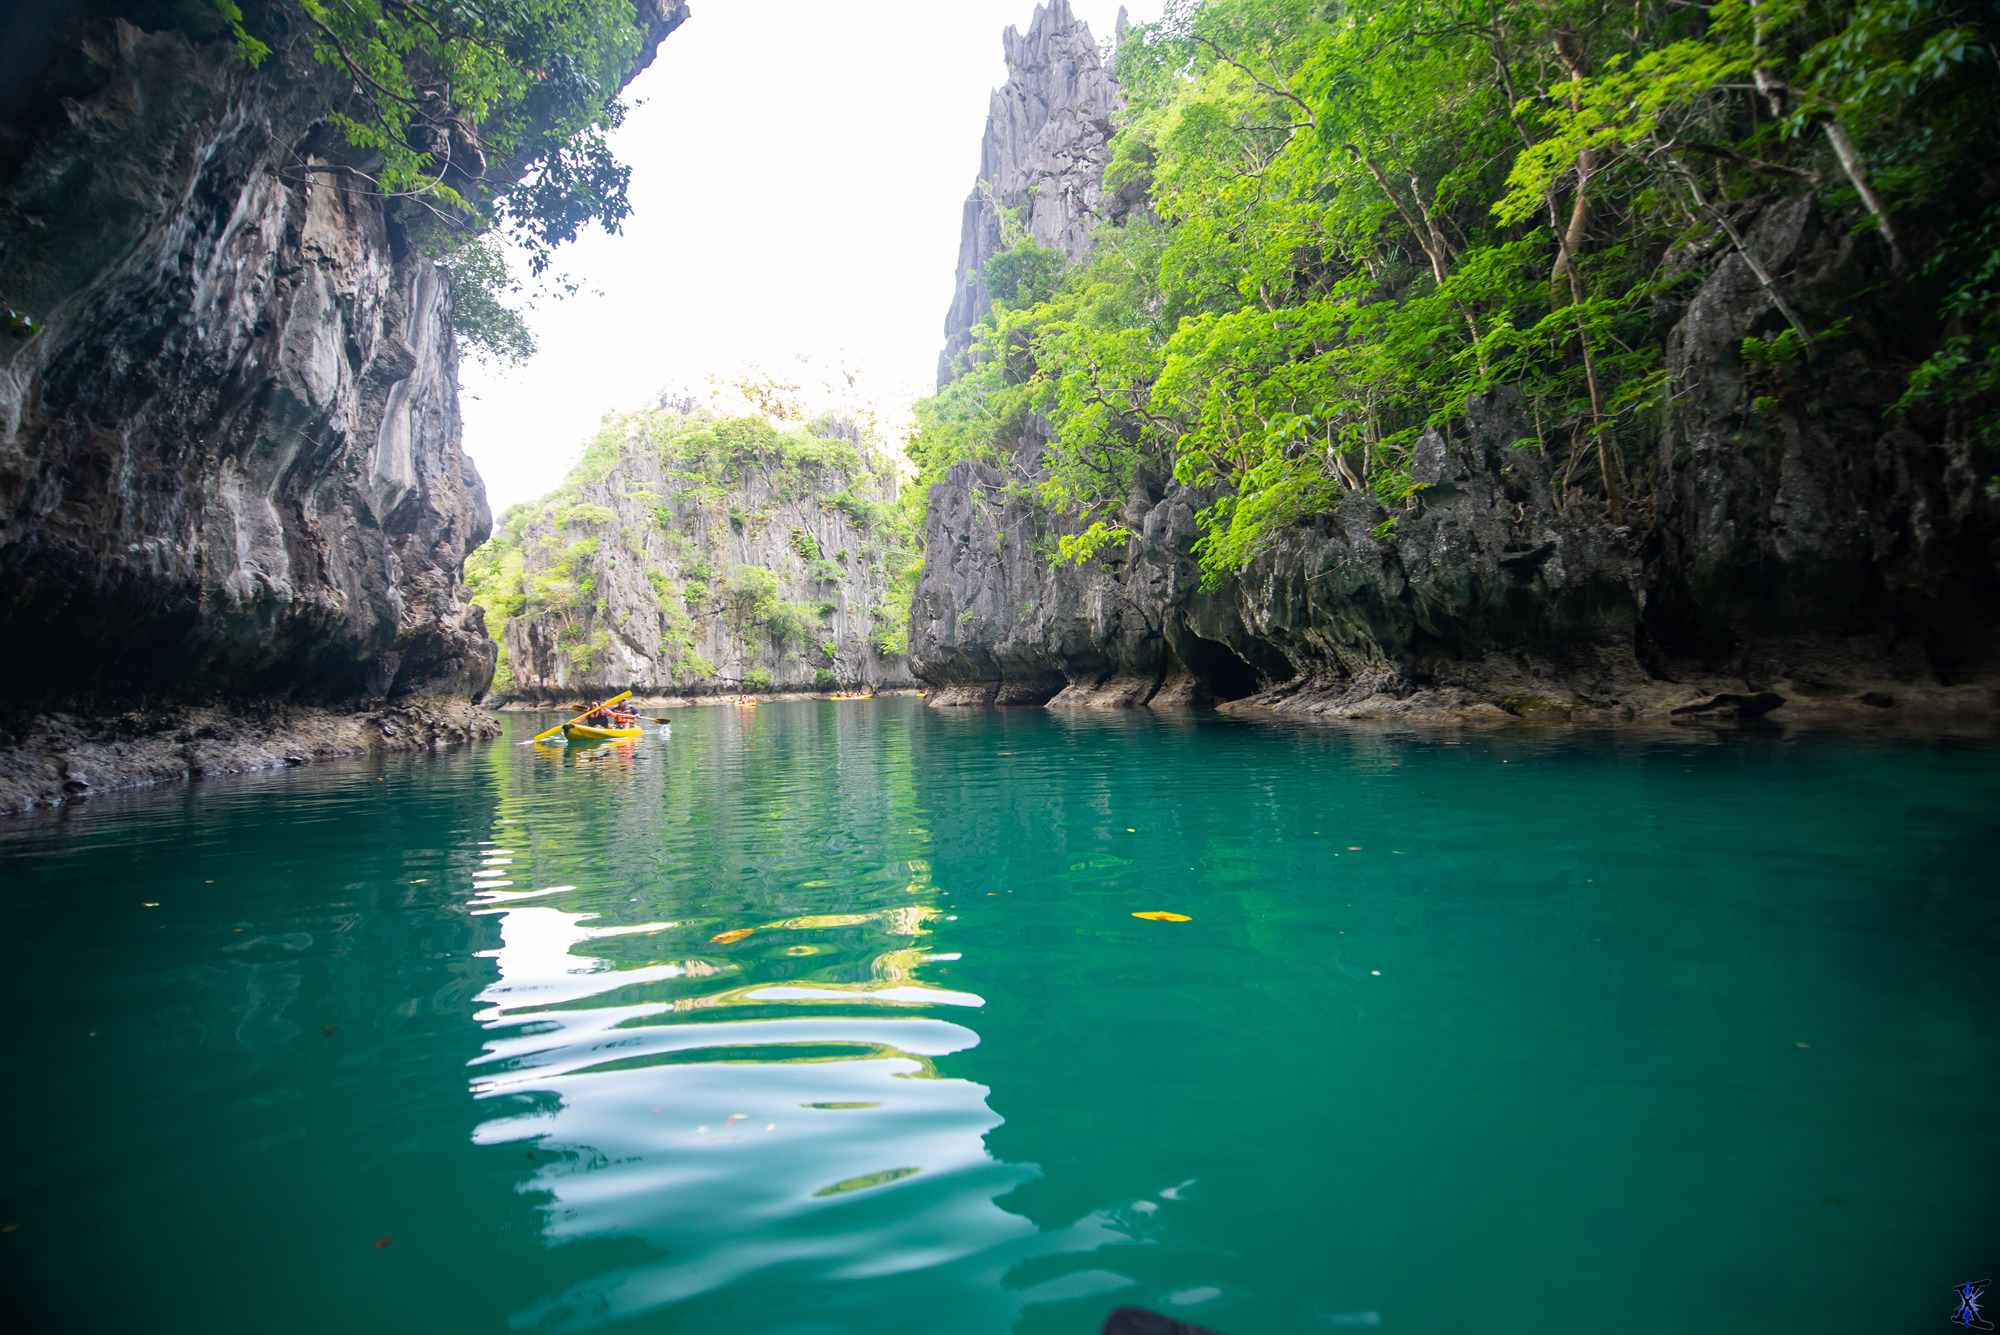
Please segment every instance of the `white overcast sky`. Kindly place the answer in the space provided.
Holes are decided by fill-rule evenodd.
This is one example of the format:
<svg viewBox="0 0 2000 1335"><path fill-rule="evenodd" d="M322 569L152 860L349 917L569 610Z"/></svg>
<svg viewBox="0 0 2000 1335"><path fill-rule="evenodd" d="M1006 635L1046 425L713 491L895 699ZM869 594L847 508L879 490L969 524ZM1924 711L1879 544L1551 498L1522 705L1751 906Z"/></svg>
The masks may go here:
<svg viewBox="0 0 2000 1335"><path fill-rule="evenodd" d="M544 303L531 317L542 351L524 367L491 372L468 360L463 368L465 445L484 478L494 513L553 488L606 413L638 406L665 384L703 385L706 375L745 360L780 365L797 354L847 353L879 385L929 392L952 287L963 201L974 181L991 90L1006 81L1000 34L1009 23L1026 30L1035 6L1031 0L693 0L692 15L626 93L637 105L616 137L616 152L632 169L632 215L616 238L594 231L559 254L558 267L603 293ZM1110 36L1118 0L1070 0L1099 40ZM1134 22L1157 18L1162 0L1125 0Z"/></svg>

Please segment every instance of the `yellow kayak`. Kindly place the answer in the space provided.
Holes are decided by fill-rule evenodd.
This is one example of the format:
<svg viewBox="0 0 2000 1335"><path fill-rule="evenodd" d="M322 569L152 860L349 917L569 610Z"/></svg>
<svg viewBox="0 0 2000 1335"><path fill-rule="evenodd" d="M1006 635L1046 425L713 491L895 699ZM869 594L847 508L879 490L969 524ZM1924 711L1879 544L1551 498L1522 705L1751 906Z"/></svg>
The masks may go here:
<svg viewBox="0 0 2000 1335"><path fill-rule="evenodd" d="M562 730L566 740L574 742L595 742L643 736L642 729L636 726L628 728L600 728L574 723L564 724Z"/></svg>

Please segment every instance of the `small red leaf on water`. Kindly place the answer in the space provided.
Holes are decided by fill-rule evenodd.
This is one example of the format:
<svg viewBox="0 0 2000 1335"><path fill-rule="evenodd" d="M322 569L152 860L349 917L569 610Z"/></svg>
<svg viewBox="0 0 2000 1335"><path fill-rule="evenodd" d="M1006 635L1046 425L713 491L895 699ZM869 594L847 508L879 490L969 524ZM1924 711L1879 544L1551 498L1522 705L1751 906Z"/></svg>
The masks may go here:
<svg viewBox="0 0 2000 1335"><path fill-rule="evenodd" d="M391 1239L385 1236L377 1239L374 1245L377 1250L383 1249L390 1245Z"/></svg>
<svg viewBox="0 0 2000 1335"><path fill-rule="evenodd" d="M711 943L726 944L731 944L744 939L753 934L756 928L742 928L717 934L710 939Z"/></svg>
<svg viewBox="0 0 2000 1335"><path fill-rule="evenodd" d="M337 1029L337 1025L330 1024L323 1027L323 1036L330 1038Z"/></svg>

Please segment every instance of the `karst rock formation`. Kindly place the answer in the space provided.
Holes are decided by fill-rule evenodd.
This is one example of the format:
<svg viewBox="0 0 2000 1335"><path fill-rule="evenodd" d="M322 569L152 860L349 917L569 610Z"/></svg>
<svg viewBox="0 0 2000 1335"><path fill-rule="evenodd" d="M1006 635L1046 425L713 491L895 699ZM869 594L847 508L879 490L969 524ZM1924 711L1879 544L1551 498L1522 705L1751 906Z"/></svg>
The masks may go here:
<svg viewBox="0 0 2000 1335"><path fill-rule="evenodd" d="M910 641L912 671L935 687L933 703L1162 705L1206 702L1328 715L1687 721L1767 715L1991 719L2000 700L2000 495L1951 412L1892 414L1917 338L1880 241L1816 195L1742 203L1736 225L1815 328L1846 320L1847 335L1816 367L1777 372L1745 362L1743 339L1782 326L1771 296L1741 255L1713 243L1669 257L1676 272L1706 273L1676 305L1660 307L1667 370L1682 389L1658 446L1650 503L1616 525L1596 507L1560 503L1560 477L1535 445L1538 430L1505 387L1466 404L1459 420L1421 440L1411 469L1416 495L1393 515L1366 492L1304 523L1241 571L1204 589L1193 547L1209 494L1160 476L1130 494L1118 519L1136 536L1081 566L1050 564L1051 536L1080 529L1030 499L1053 426L1031 415L1006 467L961 462L930 490ZM1027 37L1007 32L1010 82L994 94L978 186L969 198L940 381L948 379L989 301L978 275L1000 246L1000 206L1023 209L1037 239L1075 259L1087 252L1092 225L1156 226L1142 199L1108 198L1100 185L1120 93L1061 0L1038 10Z"/></svg>
<svg viewBox="0 0 2000 1335"><path fill-rule="evenodd" d="M5 133L0 139L0 298L21 316L0 337L0 633L14 649L0 659L0 711L19 721L66 709L123 714L127 733L173 732L181 706L401 707L415 719L427 702L466 705L486 692L497 654L459 576L465 555L486 537L490 521L480 479L462 449L450 283L405 231L394 208L357 175L327 112L345 95L338 76L275 14L271 55L253 69L212 7L126 1L103 5L24 4L7 22ZM637 0L644 62L688 12L683 0ZM417 726L420 740L490 729L490 722L461 708L447 727ZM200 770L202 740L189 737L152 765ZM30 755L0 767L33 776L77 766Z"/></svg>
<svg viewBox="0 0 2000 1335"><path fill-rule="evenodd" d="M976 185L965 200L954 295L946 321L946 346L940 357L938 381L949 381L978 321L992 309L983 274L988 262L1006 246L1004 235L1009 214L1041 245L1075 260L1088 253L1091 227L1101 221L1120 221L1144 199L1137 188L1107 193L1102 186L1120 94L1087 24L1075 19L1067 0L1051 0L1035 9L1026 35L1010 25L1002 35L1009 82L993 92ZM1119 32L1124 29L1124 9L1120 9Z"/></svg>

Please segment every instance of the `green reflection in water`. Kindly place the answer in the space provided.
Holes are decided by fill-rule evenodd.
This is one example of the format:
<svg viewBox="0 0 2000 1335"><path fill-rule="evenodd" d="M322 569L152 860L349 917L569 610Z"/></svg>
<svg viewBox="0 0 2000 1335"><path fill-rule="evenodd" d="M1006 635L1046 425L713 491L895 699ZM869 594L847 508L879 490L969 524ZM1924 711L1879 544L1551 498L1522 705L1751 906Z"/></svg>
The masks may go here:
<svg viewBox="0 0 2000 1335"><path fill-rule="evenodd" d="M1948 1315L1949 1285L1988 1273L1999 1195L2000 923L1991 868L2000 768L1991 750L1704 734L1599 738L1307 730L1192 716L927 711L911 700L679 710L673 735L589 749L506 745L330 766L107 799L0 826L8 1164L0 1174L0 1280L31 1328L94 1331L1089 1331L1119 1301L1152 1304L1237 1335L1372 1325L1416 1332L1586 1332L1618 1317L1660 1330L1912 1329ZM510 717L510 743L555 720Z"/></svg>

